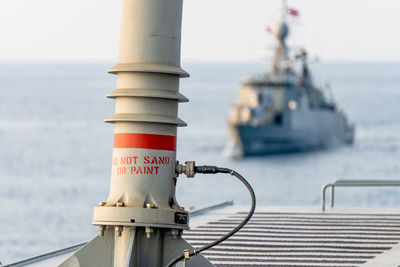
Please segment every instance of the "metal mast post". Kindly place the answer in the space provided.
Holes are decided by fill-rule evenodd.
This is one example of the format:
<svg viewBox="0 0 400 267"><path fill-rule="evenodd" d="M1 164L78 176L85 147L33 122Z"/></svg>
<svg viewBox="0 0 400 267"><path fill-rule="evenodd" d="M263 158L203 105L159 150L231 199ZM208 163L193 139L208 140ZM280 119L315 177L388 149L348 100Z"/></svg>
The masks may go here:
<svg viewBox="0 0 400 267"><path fill-rule="evenodd" d="M183 253L185 249L193 249L181 237L182 230L188 229L189 217L187 212L179 206L175 198L176 174L175 176L177 126L186 126L184 122L177 117L178 103L188 101L179 91L179 78L189 76L180 66L181 27L182 13L182 0L122 0L122 22L118 64L108 71L117 75L117 86L107 97L116 99L116 113L104 121L115 124L114 144L110 193L107 200L94 209L93 224L99 227L100 234L80 250L59 266L64 267L111 267L164 266L173 258ZM190 266L214 266L200 255L190 260Z"/></svg>

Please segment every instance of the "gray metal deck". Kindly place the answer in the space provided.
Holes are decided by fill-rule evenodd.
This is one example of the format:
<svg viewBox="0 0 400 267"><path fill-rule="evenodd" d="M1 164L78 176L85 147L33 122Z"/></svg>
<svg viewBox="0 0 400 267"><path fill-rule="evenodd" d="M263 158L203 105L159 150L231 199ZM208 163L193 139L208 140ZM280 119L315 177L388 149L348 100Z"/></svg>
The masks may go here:
<svg viewBox="0 0 400 267"><path fill-rule="evenodd" d="M251 221L236 235L215 247L202 253L218 267L227 266L268 266L272 267L331 266L357 266L398 267L400 263L400 209L334 209L321 213L318 207L313 208L273 207L259 207ZM206 244L232 229L246 214L246 208L233 206L210 212L193 217L191 224L193 228L189 231L185 231L184 238L196 247ZM73 252L69 249L68 253L49 256L31 263L27 262L22 265L7 265L11 266L55 266ZM190 267L190 260L186 266Z"/></svg>
<svg viewBox="0 0 400 267"><path fill-rule="evenodd" d="M288 211L259 211L253 217L249 224L244 227L238 234L216 247L205 252L204 255L208 258L217 266L315 266L359 266L365 264L379 256L383 256L400 242L400 213L395 214L385 213L331 213ZM195 227L185 233L184 238L196 247L206 244L232 229L246 214L242 212L235 212L222 218L212 220L206 224ZM397 264L388 266L398 266L400 262L400 255Z"/></svg>

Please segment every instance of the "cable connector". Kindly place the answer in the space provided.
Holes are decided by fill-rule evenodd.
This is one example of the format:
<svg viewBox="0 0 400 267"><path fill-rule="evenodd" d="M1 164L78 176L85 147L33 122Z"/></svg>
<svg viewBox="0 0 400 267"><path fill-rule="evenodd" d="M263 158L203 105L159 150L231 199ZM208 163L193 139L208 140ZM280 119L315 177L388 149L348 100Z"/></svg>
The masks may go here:
<svg viewBox="0 0 400 267"><path fill-rule="evenodd" d="M217 167L215 166L195 166L195 173L211 174L215 174L219 172Z"/></svg>
<svg viewBox="0 0 400 267"><path fill-rule="evenodd" d="M177 175L178 176L183 173L189 178L193 178L194 177L196 173L208 174L225 173L230 173L230 170L225 168L220 168L216 166L206 166L208 165L200 166L195 166L195 161L187 161L186 160L185 165L179 164L179 161L177 161L175 171Z"/></svg>
<svg viewBox="0 0 400 267"><path fill-rule="evenodd" d="M178 176L183 173L188 177L186 178L193 178L195 175L195 162L193 161L187 161L186 160L185 165L179 164L179 161L177 161L175 169L175 171L177 175Z"/></svg>

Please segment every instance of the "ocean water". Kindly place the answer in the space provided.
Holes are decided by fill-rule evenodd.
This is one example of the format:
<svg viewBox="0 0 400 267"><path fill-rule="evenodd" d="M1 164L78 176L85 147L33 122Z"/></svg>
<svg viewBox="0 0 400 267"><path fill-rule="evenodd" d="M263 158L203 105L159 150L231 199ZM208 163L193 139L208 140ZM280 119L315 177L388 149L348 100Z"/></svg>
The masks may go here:
<svg viewBox="0 0 400 267"><path fill-rule="evenodd" d="M97 234L97 228L91 225L93 206L107 198L110 178L113 137L113 126L102 121L114 112L114 102L104 96L115 87L115 76L106 74L106 70L112 66L112 62L73 63L3 62L0 66L0 260L3 264L89 240ZM298 154L261 157L236 160L223 157L222 152L227 139L226 118L241 81L249 74L261 72L267 67L261 62L205 63L186 62L182 65L193 77L181 80L181 92L190 99L189 103L180 104L180 118L187 122L189 126L178 130L178 161L195 160L197 164L218 165L235 169L248 179L255 189L259 206L291 205L314 206L320 205L320 190L324 184L337 179L400 179L400 63L326 63L313 66L318 83L329 82L336 100L357 126L355 144L351 146ZM249 205L248 195L244 187L230 176L222 175L197 175L195 179L180 178L177 187L177 198L182 206L192 205L199 208L233 199L236 204ZM359 189L343 188L337 190L336 206L400 206L400 188Z"/></svg>

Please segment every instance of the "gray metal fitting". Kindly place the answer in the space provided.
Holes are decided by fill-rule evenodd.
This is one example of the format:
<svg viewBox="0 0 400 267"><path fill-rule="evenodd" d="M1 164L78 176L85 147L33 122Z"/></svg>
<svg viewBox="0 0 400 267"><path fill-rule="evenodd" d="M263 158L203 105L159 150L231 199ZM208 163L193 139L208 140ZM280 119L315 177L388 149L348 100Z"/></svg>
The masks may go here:
<svg viewBox="0 0 400 267"><path fill-rule="evenodd" d="M185 165L179 164L179 162L176 163L176 166L175 171L177 175L184 173L187 177L188 178L193 178L195 175L195 161L187 161L186 160Z"/></svg>
<svg viewBox="0 0 400 267"><path fill-rule="evenodd" d="M183 168L185 167L181 164L179 164L179 161L176 161L175 170L175 175L176 177L183 173L184 172Z"/></svg>
<svg viewBox="0 0 400 267"><path fill-rule="evenodd" d="M186 164L186 168L185 173L188 178L193 178L195 175L195 161L186 161L185 164Z"/></svg>

